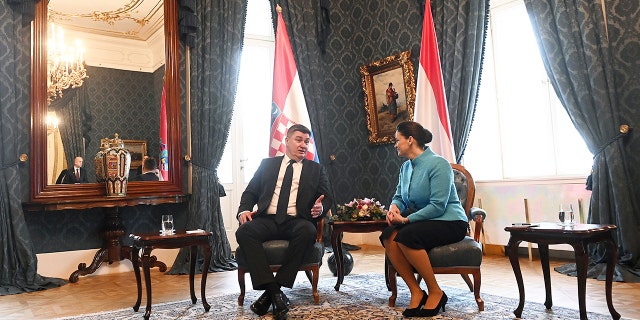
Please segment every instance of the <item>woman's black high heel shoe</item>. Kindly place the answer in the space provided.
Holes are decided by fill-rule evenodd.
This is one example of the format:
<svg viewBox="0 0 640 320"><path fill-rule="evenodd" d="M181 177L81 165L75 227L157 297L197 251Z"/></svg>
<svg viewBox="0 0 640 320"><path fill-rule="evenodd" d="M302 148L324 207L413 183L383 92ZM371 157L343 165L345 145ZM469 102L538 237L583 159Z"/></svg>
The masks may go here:
<svg viewBox="0 0 640 320"><path fill-rule="evenodd" d="M425 304L428 297L427 293L423 290L422 289L423 295L423 296L420 301L419 305L415 308L409 308L405 309L402 313L404 317L416 317L418 313L423 309L421 309L424 304Z"/></svg>
<svg viewBox="0 0 640 320"><path fill-rule="evenodd" d="M444 313L445 309L445 306L448 300L447 294L443 292L443 295L440 300L437 306L433 309L422 309L418 310L418 312L416 316L423 317L431 317L435 316L439 313L440 307Z"/></svg>

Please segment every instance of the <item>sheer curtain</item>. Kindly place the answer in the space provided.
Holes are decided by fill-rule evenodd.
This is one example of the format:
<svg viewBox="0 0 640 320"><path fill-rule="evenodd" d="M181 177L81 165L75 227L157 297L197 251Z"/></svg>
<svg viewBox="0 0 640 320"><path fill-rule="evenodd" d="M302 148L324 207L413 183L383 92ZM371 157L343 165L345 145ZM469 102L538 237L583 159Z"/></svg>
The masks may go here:
<svg viewBox="0 0 640 320"><path fill-rule="evenodd" d="M221 209L217 175L216 170L220 162L229 133L240 66L247 4L247 0L220 1L214 0L195 1L195 14L199 24L193 40L194 47L191 51L191 91L193 189L187 214L187 229L202 228L213 232L212 247L212 256L209 271L233 270L237 267L227 238ZM169 273L174 274L184 274L188 272L189 251L182 248Z"/></svg>
<svg viewBox="0 0 640 320"><path fill-rule="evenodd" d="M640 10L640 3L615 0L605 2L609 11L605 16L603 2L594 1L524 0L533 26L546 70L554 88L569 116L594 156L592 179L592 191L588 222L599 224L615 224L618 228L616 235L619 258L615 281L640 281L640 267L639 196L636 177L639 160L637 149L640 141L632 135L621 133L621 124L631 124L639 118L636 99L624 98L630 90L638 90L637 74L640 70L636 62L638 56L626 56L627 45L636 46L640 43L640 34L637 30L637 18L629 15ZM604 279L604 246L593 246L590 251L591 261L588 273L590 277ZM575 274L575 265L570 264L556 270L564 273Z"/></svg>

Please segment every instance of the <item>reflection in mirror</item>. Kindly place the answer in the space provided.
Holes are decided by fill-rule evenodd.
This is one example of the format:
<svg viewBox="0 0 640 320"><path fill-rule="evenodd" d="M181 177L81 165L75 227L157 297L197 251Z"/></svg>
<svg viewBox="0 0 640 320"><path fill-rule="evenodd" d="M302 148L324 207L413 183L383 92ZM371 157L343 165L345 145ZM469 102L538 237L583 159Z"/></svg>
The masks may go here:
<svg viewBox="0 0 640 320"><path fill-rule="evenodd" d="M54 184L59 173L72 165L76 155L84 158L84 167L88 173L89 182L96 182L94 156L99 150L101 138L112 137L116 132L123 139L147 141L150 155L158 157L159 151L159 120L164 70L164 35L163 0L132 1L128 0L79 1L75 0L50 0L48 4L47 64L48 70L47 84L49 97L48 116L57 126L47 126L47 183Z"/></svg>
<svg viewBox="0 0 640 320"><path fill-rule="evenodd" d="M105 186L96 182L93 159L100 147L100 139L118 134L124 140L146 140L149 155L158 157L160 150L160 107L165 105L167 135L164 153L167 158L168 175L165 181L152 184L133 182L129 184L127 195L133 199L182 195L181 131L180 126L179 43L177 36L177 0L108 0L92 1L70 0L37 1L32 37L31 86L31 203L53 205L57 208L72 207L61 203L82 203L105 196ZM51 22L55 23L57 34L60 26L67 46L74 47L76 40L81 43L82 53L71 59L70 67L79 60L84 62L86 77L81 85L70 86L54 97L47 92L52 80L48 71L47 34ZM90 184L56 185L55 180L62 170L72 165L75 156L83 156Z"/></svg>

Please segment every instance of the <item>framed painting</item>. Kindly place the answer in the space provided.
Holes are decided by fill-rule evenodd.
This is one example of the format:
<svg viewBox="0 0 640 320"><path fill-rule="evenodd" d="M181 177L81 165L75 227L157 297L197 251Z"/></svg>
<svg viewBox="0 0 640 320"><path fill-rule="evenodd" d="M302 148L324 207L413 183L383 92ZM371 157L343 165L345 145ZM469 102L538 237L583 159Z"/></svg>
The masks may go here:
<svg viewBox="0 0 640 320"><path fill-rule="evenodd" d="M394 143L395 126L402 121L412 121L413 117L415 101L415 86L413 65L410 59L410 51L406 51L382 59L360 67L365 107L367 114L367 123L369 134L369 143L374 144Z"/></svg>
<svg viewBox="0 0 640 320"><path fill-rule="evenodd" d="M138 167L142 165L143 158L147 153L147 144L146 140L123 140L124 148L130 152L131 158L131 167L130 165L131 170L137 169Z"/></svg>

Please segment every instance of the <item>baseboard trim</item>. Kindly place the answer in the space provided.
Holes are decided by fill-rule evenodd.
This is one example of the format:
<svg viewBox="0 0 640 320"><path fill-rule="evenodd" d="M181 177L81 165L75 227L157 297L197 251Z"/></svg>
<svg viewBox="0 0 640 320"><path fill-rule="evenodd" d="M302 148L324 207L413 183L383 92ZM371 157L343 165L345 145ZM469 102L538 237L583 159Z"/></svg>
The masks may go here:
<svg viewBox="0 0 640 320"><path fill-rule="evenodd" d="M488 255L493 255L506 256L506 246L501 245L489 244L484 244L484 253ZM575 260L575 255L573 251L561 250L549 249L549 257L551 258L571 260ZM527 256L528 258L529 253L527 247L518 247L518 256ZM534 247L531 250L532 257L539 259L539 249Z"/></svg>

